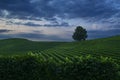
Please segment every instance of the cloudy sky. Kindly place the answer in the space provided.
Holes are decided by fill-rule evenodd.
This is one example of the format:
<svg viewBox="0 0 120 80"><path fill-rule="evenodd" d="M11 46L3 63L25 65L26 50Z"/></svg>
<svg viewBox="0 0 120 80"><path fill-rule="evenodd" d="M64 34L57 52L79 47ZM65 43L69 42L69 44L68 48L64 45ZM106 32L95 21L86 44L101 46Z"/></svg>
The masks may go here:
<svg viewBox="0 0 120 80"><path fill-rule="evenodd" d="M73 33L75 28L79 25L82 26L87 29L88 33L88 39L91 39L104 37L116 35L120 35L120 0L0 0L0 39L9 38L26 38L31 40L50 41L72 41L72 37L71 37Z"/></svg>

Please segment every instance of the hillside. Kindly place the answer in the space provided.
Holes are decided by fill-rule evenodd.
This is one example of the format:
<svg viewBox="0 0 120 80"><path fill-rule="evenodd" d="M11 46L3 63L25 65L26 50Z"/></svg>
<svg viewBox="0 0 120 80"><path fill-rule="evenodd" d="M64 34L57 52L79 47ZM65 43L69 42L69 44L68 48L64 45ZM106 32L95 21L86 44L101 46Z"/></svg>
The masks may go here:
<svg viewBox="0 0 120 80"><path fill-rule="evenodd" d="M14 39L8 39L0 40L0 55L22 55L28 53L30 51L38 51L39 50L40 51L48 49L59 45L63 43L61 42L40 42L30 41L26 39L12 38Z"/></svg>
<svg viewBox="0 0 120 80"><path fill-rule="evenodd" d="M0 64L1 62L0 69L0 76L1 74L0 80L8 80L6 79L13 80L82 80L109 80L119 80L120 78L120 58L119 60L120 54L120 36L114 36L112 37L100 39L83 41L79 42L37 42L31 41L24 39L17 39L19 38L10 39L0 40L0 55L4 55L5 56L0 56ZM12 55L21 55L19 56L15 56L9 57L7 56L11 56ZM113 63L113 59L117 61L118 66L114 61ZM107 57L111 57L114 59L109 58L105 58ZM106 56L104 57L98 57L100 56ZM87 55L89 54L93 56L91 56ZM29 53L29 54L26 53L30 52ZM23 55L25 56L20 56ZM83 56L86 55L88 56Z"/></svg>
<svg viewBox="0 0 120 80"><path fill-rule="evenodd" d="M118 60L119 61L120 61L119 56L120 58L120 36L116 36L112 37L106 38L101 39L91 40L79 42L75 42L65 43L60 45L53 48L42 51L40 51L35 53L40 53L40 55L42 55L48 58L50 57L48 56L54 56L55 59L58 60L56 59L60 60L58 59L64 60L64 57L67 57L72 58L73 56L88 55L99 56L111 57Z"/></svg>
<svg viewBox="0 0 120 80"><path fill-rule="evenodd" d="M114 58L119 59L120 55L120 36L114 36L112 37L100 39L91 40L78 42L37 42L31 41L24 39L10 39L0 40L0 54L3 55L22 55L28 53L30 51L34 53L37 53L45 57L50 58L50 56L51 56L56 59L60 58L62 61L64 57L71 57L81 55L86 55L90 54L94 56L105 56Z"/></svg>

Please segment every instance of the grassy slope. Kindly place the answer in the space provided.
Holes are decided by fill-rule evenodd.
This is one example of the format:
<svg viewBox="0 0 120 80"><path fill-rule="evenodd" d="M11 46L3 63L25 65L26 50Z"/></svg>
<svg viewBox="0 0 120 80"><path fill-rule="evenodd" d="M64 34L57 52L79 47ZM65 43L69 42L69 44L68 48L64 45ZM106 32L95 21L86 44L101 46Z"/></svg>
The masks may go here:
<svg viewBox="0 0 120 80"><path fill-rule="evenodd" d="M55 47L56 46L60 45L62 42L61 43L55 42L35 42L24 39L13 38L15 39L10 39L0 40L0 55L22 55L28 53L30 51L38 51L39 50L40 51Z"/></svg>
<svg viewBox="0 0 120 80"><path fill-rule="evenodd" d="M28 53L30 51L35 52L39 52L37 51L48 54L52 53L56 53L62 55L73 55L71 56L82 55L91 54L95 56L102 56L100 55L105 56L112 57L118 59L119 59L120 55L120 36L115 36L113 37L100 39L84 41L80 42L67 42L69 43L61 42L36 42L30 41L23 39L12 39L0 40L0 54L3 55L11 55L15 54L17 55Z"/></svg>

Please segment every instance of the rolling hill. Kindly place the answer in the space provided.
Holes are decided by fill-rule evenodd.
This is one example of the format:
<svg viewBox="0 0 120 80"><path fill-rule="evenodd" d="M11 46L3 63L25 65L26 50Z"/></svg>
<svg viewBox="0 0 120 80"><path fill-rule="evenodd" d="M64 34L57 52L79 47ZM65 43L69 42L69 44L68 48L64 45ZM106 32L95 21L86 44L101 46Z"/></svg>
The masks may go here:
<svg viewBox="0 0 120 80"><path fill-rule="evenodd" d="M115 36L111 37L99 39L77 42L39 42L31 41L24 39L20 39L16 38L12 39L8 39L0 40L0 55L4 55L0 57L0 64L1 62L0 71L1 69L0 74L3 77L0 77L1 80L7 80L5 79L14 80L18 79L21 80L34 80L32 79L39 80L37 79L44 80L78 80L82 79L87 80L109 80L119 80L120 78L120 36ZM106 58L107 57L112 57L114 59ZM99 56L106 56L101 58ZM117 61L114 63L113 60ZM116 62L119 64L117 65L116 66ZM14 55L18 55L19 56L14 56ZM8 57L8 56L12 56L13 57ZM91 55L93 56L89 56L89 54Z"/></svg>
<svg viewBox="0 0 120 80"><path fill-rule="evenodd" d="M48 49L62 44L62 42L38 42L30 41L26 39L12 38L14 39L6 39L0 40L0 55L23 55L29 52L30 51L38 51L39 50L40 51Z"/></svg>
<svg viewBox="0 0 120 80"><path fill-rule="evenodd" d="M8 39L0 40L0 55L23 55L28 53L29 52L40 54L44 58L48 58L52 57L56 60L60 60L58 59L64 60L65 56L66 57L72 58L74 56L87 55L89 54L95 56L100 56L111 57L117 59L119 60L117 61L120 61L119 56L120 58L120 36L114 36L112 37L104 38L100 39L90 40L78 42L39 42L31 41L24 39L20 39L16 38L12 39Z"/></svg>

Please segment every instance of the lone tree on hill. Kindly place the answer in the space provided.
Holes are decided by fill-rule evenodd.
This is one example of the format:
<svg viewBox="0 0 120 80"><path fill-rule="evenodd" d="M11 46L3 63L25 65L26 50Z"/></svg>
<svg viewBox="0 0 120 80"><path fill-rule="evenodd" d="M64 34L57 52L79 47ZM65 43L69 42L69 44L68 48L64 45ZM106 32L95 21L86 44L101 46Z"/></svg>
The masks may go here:
<svg viewBox="0 0 120 80"><path fill-rule="evenodd" d="M74 33L72 37L73 37L73 39L77 41L86 40L87 36L87 32L86 29L85 29L81 26L77 26L77 28L76 28Z"/></svg>

